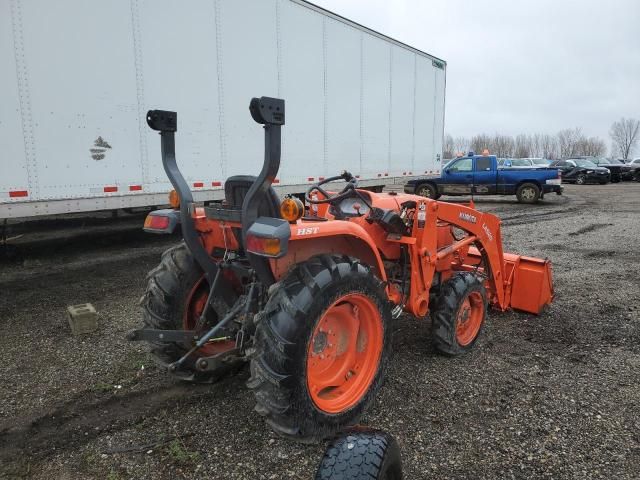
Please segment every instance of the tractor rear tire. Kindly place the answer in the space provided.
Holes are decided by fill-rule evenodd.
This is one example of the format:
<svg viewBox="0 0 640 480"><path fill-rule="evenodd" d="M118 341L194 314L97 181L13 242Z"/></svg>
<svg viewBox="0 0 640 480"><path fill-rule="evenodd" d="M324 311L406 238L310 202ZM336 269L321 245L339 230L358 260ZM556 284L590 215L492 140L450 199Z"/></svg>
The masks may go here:
<svg viewBox="0 0 640 480"><path fill-rule="evenodd" d="M538 202L541 197L541 193L540 189L536 184L532 183L524 183L517 188L516 195L518 202L528 204L534 204Z"/></svg>
<svg viewBox="0 0 640 480"><path fill-rule="evenodd" d="M197 286L202 282L206 282L202 271L183 242L163 252L160 264L147 274L147 287L141 300L144 327L152 329L175 330L185 330L185 317ZM187 362L187 370L193 373L176 372L175 376L183 380L198 383L211 383L228 374L238 371L244 363L240 360L221 363L214 371L202 372L196 371L193 365ZM152 342L151 353L159 364L165 366L178 360L187 350L186 346L175 342ZM226 309L224 302L216 302L215 312L211 312L213 323ZM208 289L208 283L204 288Z"/></svg>
<svg viewBox="0 0 640 480"><path fill-rule="evenodd" d="M402 480L403 476L400 450L394 438L389 434L383 431L368 429L354 429L338 437L329 444L315 476L315 480L333 480L341 478L352 480Z"/></svg>
<svg viewBox="0 0 640 480"><path fill-rule="evenodd" d="M481 278L471 272L463 272L453 275L441 288L440 294L435 301L431 312L432 322L432 335L434 346L441 353L452 356L463 354L470 350L477 341L486 320L488 304L486 290Z"/></svg>
<svg viewBox="0 0 640 480"><path fill-rule="evenodd" d="M255 392L256 411L265 417L268 424L279 434L306 443L322 440L355 423L381 387L391 352L391 312L383 284L365 265L348 256L321 255L300 263L283 279L273 287L263 313L256 319L255 353L251 361L251 376L246 385Z"/></svg>

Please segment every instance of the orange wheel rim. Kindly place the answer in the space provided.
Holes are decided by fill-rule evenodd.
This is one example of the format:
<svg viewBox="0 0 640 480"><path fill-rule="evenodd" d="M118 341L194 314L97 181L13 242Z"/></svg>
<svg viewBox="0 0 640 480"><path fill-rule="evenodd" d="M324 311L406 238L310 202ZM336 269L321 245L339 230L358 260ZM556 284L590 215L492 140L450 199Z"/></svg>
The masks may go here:
<svg viewBox="0 0 640 480"><path fill-rule="evenodd" d="M465 346L471 343L476 337L481 327L485 308L482 296L479 292L471 292L463 301L458 311L456 319L456 337L458 342L461 346Z"/></svg>
<svg viewBox="0 0 640 480"><path fill-rule="evenodd" d="M325 412L334 414L342 412L356 405L367 392L376 375L383 347L383 331L381 315L375 303L364 294L352 293L341 297L328 307L319 320L313 332L308 348L306 365L307 369L307 386L311 397L317 408Z"/></svg>
<svg viewBox="0 0 640 480"><path fill-rule="evenodd" d="M209 284L203 275L196 283L187 296L185 312L183 318L183 328L186 330L195 330L198 324L198 321L204 310L209 294ZM198 350L198 354L202 356L212 356L235 347L235 340L218 340L214 339ZM205 331L212 327L208 325L204 327Z"/></svg>

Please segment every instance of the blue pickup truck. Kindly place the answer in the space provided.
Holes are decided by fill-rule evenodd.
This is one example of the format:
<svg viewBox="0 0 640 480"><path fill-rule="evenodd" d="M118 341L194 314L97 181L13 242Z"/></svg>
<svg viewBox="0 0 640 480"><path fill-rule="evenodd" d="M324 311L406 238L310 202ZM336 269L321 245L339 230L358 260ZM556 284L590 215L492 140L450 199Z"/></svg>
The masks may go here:
<svg viewBox="0 0 640 480"><path fill-rule="evenodd" d="M547 168L521 168L515 169L498 167L497 158L493 155L475 155L470 152L469 156L454 159L445 166L440 178L421 178L410 180L404 187L405 193L413 193L434 199L438 198L442 195L515 195L520 203L535 203L547 193L562 194L562 188L560 174L557 169Z"/></svg>

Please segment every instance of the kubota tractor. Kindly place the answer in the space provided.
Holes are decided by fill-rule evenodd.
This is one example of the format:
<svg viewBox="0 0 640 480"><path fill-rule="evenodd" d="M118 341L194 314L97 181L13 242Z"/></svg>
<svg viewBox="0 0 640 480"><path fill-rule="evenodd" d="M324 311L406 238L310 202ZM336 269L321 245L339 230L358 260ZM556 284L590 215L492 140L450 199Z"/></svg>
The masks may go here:
<svg viewBox="0 0 640 480"><path fill-rule="evenodd" d="M249 109L254 120L265 127L265 159L259 176L234 176L225 180L225 201L198 207L176 164L174 138L178 120L175 112L149 110L147 125L160 132L163 166L175 190L173 201L176 208L151 212L144 223L147 232L170 232L180 223L184 242L164 252L160 265L150 272L142 303L144 328L130 332L130 339L150 341L154 355L174 374L190 381L207 382L238 369L244 362L250 362L249 388L255 392L256 409L278 433L303 441L322 439L357 421L382 384L392 347L393 320L404 313L424 319L430 314L432 336L436 349L447 355L460 355L473 347L486 319L489 305L497 310L516 309L536 314L554 298L549 261L503 253L499 218L465 205L441 202L410 194L374 193L357 188L358 179L346 172L310 186L304 201L290 196L281 201L271 187L280 165L281 127L285 122L285 102L279 98L252 98ZM340 191L330 190L326 183L345 182Z"/></svg>

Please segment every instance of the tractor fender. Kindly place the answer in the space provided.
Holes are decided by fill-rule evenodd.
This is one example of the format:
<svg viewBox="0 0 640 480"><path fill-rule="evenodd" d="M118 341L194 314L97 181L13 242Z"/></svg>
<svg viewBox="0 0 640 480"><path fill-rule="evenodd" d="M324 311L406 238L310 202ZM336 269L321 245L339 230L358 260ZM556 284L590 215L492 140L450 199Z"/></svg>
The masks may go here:
<svg viewBox="0 0 640 480"><path fill-rule="evenodd" d="M382 259L375 243L365 229L358 224L346 221L328 221L324 222L308 222L291 224L291 235L288 245L287 254L280 258L271 260L272 271L277 281L289 272L293 266L314 256L322 254L342 254L357 258L363 263L372 268L379 279L386 282L387 278Z"/></svg>

